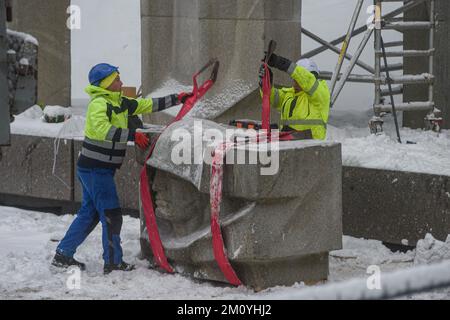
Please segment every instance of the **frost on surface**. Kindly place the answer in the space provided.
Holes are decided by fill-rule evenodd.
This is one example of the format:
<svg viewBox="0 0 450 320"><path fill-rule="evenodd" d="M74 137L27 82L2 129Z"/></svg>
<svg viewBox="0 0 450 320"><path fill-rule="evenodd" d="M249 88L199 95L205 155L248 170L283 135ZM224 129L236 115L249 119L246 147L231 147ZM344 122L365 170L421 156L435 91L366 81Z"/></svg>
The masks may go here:
<svg viewBox="0 0 450 320"><path fill-rule="evenodd" d="M211 120L219 116L233 106L243 98L255 90L254 85L240 79L227 82L221 89L219 93L211 97L206 97L198 102L187 116L194 118L210 119Z"/></svg>
<svg viewBox="0 0 450 320"><path fill-rule="evenodd" d="M190 118L176 122L168 127L159 138L152 156L148 161L147 164L153 167L173 174L191 183L200 190L205 152L212 149L210 147L215 142L207 141L203 141L203 134L204 130L216 130L221 133L224 138L226 128L212 121Z"/></svg>

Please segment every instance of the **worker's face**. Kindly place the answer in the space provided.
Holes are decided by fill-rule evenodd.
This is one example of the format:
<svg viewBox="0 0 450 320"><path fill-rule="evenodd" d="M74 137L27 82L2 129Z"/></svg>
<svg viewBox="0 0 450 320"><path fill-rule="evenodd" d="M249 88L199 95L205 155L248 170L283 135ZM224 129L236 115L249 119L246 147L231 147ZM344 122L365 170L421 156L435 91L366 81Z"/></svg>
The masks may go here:
<svg viewBox="0 0 450 320"><path fill-rule="evenodd" d="M120 75L118 75L114 81L108 88L107 90L114 92L121 92L123 84L120 78Z"/></svg>

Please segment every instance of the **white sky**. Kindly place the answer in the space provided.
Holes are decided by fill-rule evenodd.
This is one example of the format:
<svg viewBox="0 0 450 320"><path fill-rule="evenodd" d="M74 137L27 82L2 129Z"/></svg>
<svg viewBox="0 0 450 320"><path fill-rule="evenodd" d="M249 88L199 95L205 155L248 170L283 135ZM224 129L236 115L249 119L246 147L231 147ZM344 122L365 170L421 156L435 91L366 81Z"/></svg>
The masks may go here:
<svg viewBox="0 0 450 320"><path fill-rule="evenodd" d="M88 74L91 67L98 63L104 62L119 66L122 80L126 86L134 86L139 87L141 82L141 41L140 18L140 0L72 0L72 4L81 7L81 30L72 29L72 96L73 104L76 105L75 100L88 98L83 89L88 85Z"/></svg>

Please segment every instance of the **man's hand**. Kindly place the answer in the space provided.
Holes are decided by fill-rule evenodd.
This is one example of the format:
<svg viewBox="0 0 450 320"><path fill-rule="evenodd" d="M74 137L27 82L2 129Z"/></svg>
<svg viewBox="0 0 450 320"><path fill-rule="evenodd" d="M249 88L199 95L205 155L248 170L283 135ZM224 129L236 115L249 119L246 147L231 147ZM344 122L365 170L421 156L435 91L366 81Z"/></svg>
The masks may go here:
<svg viewBox="0 0 450 320"><path fill-rule="evenodd" d="M270 67L274 67L282 71L287 72L292 63L289 59L279 56L275 54L272 54L269 59L268 64Z"/></svg>
<svg viewBox="0 0 450 320"><path fill-rule="evenodd" d="M263 85L263 79L265 75L265 71L266 72L264 63L260 65L259 72L259 85L261 89ZM273 73L271 69L269 68L268 68L270 76L270 83L273 84Z"/></svg>
<svg viewBox="0 0 450 320"><path fill-rule="evenodd" d="M135 143L140 149L145 150L149 147L150 143L150 138L149 140L148 136L143 133L139 132L136 132L135 135Z"/></svg>
<svg viewBox="0 0 450 320"><path fill-rule="evenodd" d="M182 104L184 104L188 98L193 96L193 93L191 92L182 92L178 94L178 101Z"/></svg>

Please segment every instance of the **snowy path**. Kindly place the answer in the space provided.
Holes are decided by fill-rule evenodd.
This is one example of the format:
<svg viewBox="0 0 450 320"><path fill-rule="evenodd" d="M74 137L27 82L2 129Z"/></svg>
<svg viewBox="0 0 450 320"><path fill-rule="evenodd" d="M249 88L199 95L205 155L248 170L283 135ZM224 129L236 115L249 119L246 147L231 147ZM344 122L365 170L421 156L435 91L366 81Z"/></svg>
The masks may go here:
<svg viewBox="0 0 450 320"><path fill-rule="evenodd" d="M56 272L49 267L57 243L74 217L69 215L60 217L46 213L34 212L8 207L0 207L0 283L0 299L231 299L256 299L269 297L273 294L284 294L295 293L305 287L300 283L290 287L276 287L257 293L242 287L238 288L217 285L207 282L200 282L184 276L163 274L147 268L147 263L138 259L139 249L139 220L125 216L122 234L124 253L124 260L137 263L137 270L129 273L115 272L108 276L102 275L101 244L101 231L99 226L80 248L76 257L87 264L87 271L81 274L81 290L69 290L66 284L71 274L63 271ZM450 257L450 239L447 243L438 242L430 237L424 240L420 250L403 253L392 253L378 241L364 240L344 236L344 249L332 252L330 258L330 283L358 277L363 279L370 276L366 272L369 265L377 265L385 272L411 267L416 259L423 263ZM450 299L450 290L439 293L429 293L413 298L429 298ZM442 256L442 251L449 256Z"/></svg>

